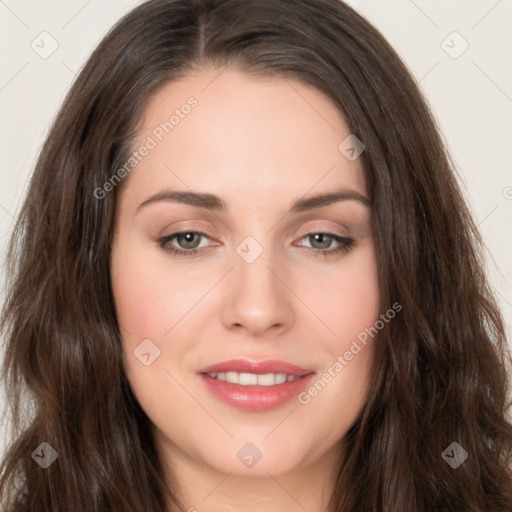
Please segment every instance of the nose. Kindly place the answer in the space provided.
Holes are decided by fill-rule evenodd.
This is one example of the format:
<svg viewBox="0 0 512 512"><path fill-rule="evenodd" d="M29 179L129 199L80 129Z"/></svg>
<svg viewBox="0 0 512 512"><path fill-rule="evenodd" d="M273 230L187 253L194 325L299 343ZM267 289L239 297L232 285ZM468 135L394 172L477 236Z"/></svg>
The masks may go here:
<svg viewBox="0 0 512 512"><path fill-rule="evenodd" d="M222 320L225 327L231 330L237 330L251 337L261 337L270 332L274 335L279 331L287 330L292 324L294 316L293 305L294 294L287 285L286 274L283 269L272 255L270 250L263 250L262 254L254 261L249 263L235 254L235 268L231 271L226 283L225 298L223 303Z"/></svg>

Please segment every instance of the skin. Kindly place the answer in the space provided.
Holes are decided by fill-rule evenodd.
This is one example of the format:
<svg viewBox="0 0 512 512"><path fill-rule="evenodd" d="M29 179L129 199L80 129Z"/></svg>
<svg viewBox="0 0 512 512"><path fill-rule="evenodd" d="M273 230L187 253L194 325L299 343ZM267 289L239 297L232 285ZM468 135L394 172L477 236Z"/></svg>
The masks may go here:
<svg viewBox="0 0 512 512"><path fill-rule="evenodd" d="M367 397L375 340L371 340L306 406L294 398L283 406L262 413L233 408L211 395L195 372L206 366L237 357L255 360L280 359L323 374L379 316L379 292L370 207L351 199L301 213L286 213L295 200L344 187L368 197L360 158L350 162L337 148L351 132L334 104L318 90L291 79L254 78L235 70L202 69L181 80L168 83L148 99L135 148L139 147L155 128L193 95L199 104L146 155L126 179L118 199L111 265L112 286L124 345L127 375L134 393L152 423L156 443L169 473L172 468L186 507L200 511L325 511L343 451L343 439L361 412ZM144 200L164 189L206 192L220 196L228 204L225 213L165 200L135 210ZM179 228L204 232L207 237L173 239L168 245L185 250L198 246L201 252L193 256L175 256L158 245L157 239L173 234ZM350 251L324 256L320 249L333 250L341 245L333 239L315 241L311 233L326 232L356 240ZM133 353L143 339L149 339L160 349L160 355L147 367ZM249 235L264 249L252 264L242 259L235 249ZM261 451L263 457L251 468L241 463L236 453L249 441Z"/></svg>

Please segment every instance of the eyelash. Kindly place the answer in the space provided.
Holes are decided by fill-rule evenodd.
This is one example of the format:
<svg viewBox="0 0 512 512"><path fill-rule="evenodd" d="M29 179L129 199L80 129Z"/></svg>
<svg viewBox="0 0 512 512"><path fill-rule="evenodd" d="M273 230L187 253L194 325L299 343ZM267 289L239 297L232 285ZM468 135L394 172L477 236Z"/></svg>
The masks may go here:
<svg viewBox="0 0 512 512"><path fill-rule="evenodd" d="M333 239L341 245L335 249L328 250L322 249L316 249L309 247L305 247L311 250L316 258L322 255L325 257L336 255L344 252L346 253L355 247L355 240L337 235L333 233L323 232L311 232L301 238L301 240L310 236L317 235L323 235ZM197 231L179 231L162 238L157 241L158 245L166 251L178 256L189 257L193 256L199 253L204 248L198 249L198 248L187 250L174 247L168 244L179 235L186 234L195 234L209 238L210 238L207 234Z"/></svg>

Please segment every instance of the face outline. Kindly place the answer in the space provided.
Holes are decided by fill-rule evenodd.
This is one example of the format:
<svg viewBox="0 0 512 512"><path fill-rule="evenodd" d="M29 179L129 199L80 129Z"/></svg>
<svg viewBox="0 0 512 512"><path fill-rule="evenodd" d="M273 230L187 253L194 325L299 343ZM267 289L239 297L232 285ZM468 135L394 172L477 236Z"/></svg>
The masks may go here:
<svg viewBox="0 0 512 512"><path fill-rule="evenodd" d="M152 422L158 446L176 465L193 475L194 468L251 478L304 473L309 468L332 468L339 457L338 444L360 414L367 396L375 340L371 341L305 405L295 398L274 409L256 412L235 408L217 399L206 388L197 371L212 364L236 358L255 360L279 359L316 372L317 379L348 351L356 337L379 318L379 289L370 208L357 200L345 200L299 213L286 213L297 199L345 188L368 197L360 158L350 161L337 147L350 133L342 115L331 101L316 89L291 79L255 78L234 70L218 71L203 69L180 80L168 83L148 100L136 148L151 138L156 143L129 175L118 200L111 263L111 277L116 309L124 346L126 371L133 393ZM138 207L154 194L168 189L216 194L226 202L227 211L215 211L164 200ZM180 229L207 235L193 238L176 238L166 246L188 250L199 245L199 253L191 256L173 255L157 242ZM328 233L355 240L351 249L324 257L320 246L332 251L341 245L333 239L315 241L309 234ZM161 352L147 367L133 353L148 338ZM247 237L257 241L263 252L250 264L236 250ZM250 468L236 455L249 442L261 452L261 459ZM167 133L158 128L191 97L198 99L196 107L178 111L179 122ZM144 348L154 357L151 343Z"/></svg>

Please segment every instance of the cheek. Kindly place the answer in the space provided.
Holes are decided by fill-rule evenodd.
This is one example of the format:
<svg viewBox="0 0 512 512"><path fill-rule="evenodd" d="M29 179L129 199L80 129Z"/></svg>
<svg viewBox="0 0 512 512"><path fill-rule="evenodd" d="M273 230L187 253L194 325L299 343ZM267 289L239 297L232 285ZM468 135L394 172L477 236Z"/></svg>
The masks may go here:
<svg viewBox="0 0 512 512"><path fill-rule="evenodd" d="M123 337L128 337L132 342L136 342L140 338L149 338L159 336L163 325L159 330L158 327L162 322L155 322L159 315L158 308L160 303L158 300L158 290L152 284L154 278L146 276L140 272L139 268L130 271L129 266L125 267L121 264L120 273L115 280L113 278L113 290L115 298L116 309L121 330L124 330Z"/></svg>
<svg viewBox="0 0 512 512"><path fill-rule="evenodd" d="M128 246L122 238L115 247L112 254L112 285L118 319L123 336L130 346L139 343L146 338L153 339L159 339L168 328L172 318L166 318L166 311L172 310L172 305L168 302L173 298L172 294L163 293L163 289L167 280L161 269L149 260L147 251L142 250L135 242Z"/></svg>
<svg viewBox="0 0 512 512"><path fill-rule="evenodd" d="M326 338L334 349L340 350L351 344L352 340L367 328L373 325L379 317L380 297L375 257L369 250L367 254L360 254L357 261L354 257L353 264L340 269L336 272L331 272L321 280L317 281L318 286L322 284L321 293L317 293L318 315L329 328L331 336L328 331Z"/></svg>
<svg viewBox="0 0 512 512"><path fill-rule="evenodd" d="M173 296L169 294L162 294L163 280L160 275L160 270L149 262L147 253L138 249L136 244L132 243L129 250L120 243L112 253L112 285L118 321L122 336L125 356L125 369L132 391L147 414L157 410L161 405L162 390L168 387L169 376L163 371L163 362L164 348L161 341L164 334L172 324L168 314L173 305L169 303ZM143 341L149 339L161 351L149 366L144 365L136 355L141 353L139 347ZM157 352L153 345L146 345L151 358Z"/></svg>
<svg viewBox="0 0 512 512"><path fill-rule="evenodd" d="M337 273L330 273L329 277L317 281L318 284L324 283L324 293L320 293L321 301L317 302L318 315L331 330L323 329L326 334L322 337L321 348L325 356L323 369L319 374L318 381L300 398L315 419L314 425L327 424L334 426L325 438L333 443L346 433L361 411L366 399L371 375L374 349L374 343L377 338L368 334L369 330L379 318L380 297L376 261L372 251L363 255L361 251L357 260L353 260Z"/></svg>

